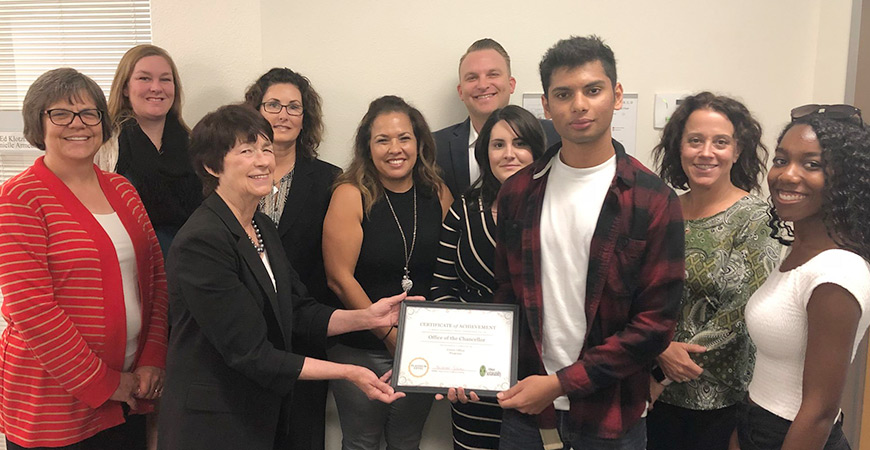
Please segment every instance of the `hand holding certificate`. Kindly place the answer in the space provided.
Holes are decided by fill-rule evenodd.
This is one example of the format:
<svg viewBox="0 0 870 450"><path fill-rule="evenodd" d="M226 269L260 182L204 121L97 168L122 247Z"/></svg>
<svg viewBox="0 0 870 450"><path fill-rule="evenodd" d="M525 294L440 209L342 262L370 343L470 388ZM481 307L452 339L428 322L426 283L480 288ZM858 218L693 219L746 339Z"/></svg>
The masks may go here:
<svg viewBox="0 0 870 450"><path fill-rule="evenodd" d="M405 392L446 393L449 388L461 386L478 394L491 396L516 384L516 372L518 329L517 306L511 305L416 302L404 302L400 313L398 345L394 361L392 386L396 389Z"/></svg>

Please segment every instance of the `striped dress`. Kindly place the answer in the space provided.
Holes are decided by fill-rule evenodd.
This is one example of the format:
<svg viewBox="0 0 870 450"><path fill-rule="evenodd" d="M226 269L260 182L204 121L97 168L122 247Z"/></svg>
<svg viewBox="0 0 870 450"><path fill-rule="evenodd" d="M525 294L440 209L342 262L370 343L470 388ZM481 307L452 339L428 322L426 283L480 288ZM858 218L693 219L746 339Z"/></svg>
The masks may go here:
<svg viewBox="0 0 870 450"><path fill-rule="evenodd" d="M39 158L31 167L0 186L0 287L3 295L2 316L9 324L0 338L0 429L10 441L25 447L42 446L54 447L72 445L123 422L121 403L108 400L118 386L123 365L126 341L126 317L119 263L111 240L90 212ZM165 367L167 332L167 302L165 277L159 245L145 211L134 188L122 176L102 172L95 168L102 190L130 236L136 255L142 322L135 367L148 366ZM150 402L139 400L140 413L154 410Z"/></svg>
<svg viewBox="0 0 870 450"><path fill-rule="evenodd" d="M481 303L491 303L495 284L493 272L496 231L496 226L490 209L481 210L479 198L469 199L464 195L455 201L445 218L442 226L439 251L429 299L436 301L455 301ZM454 449L498 449L502 411L495 398L482 398L480 402L463 404L459 403L452 404L452 421Z"/></svg>

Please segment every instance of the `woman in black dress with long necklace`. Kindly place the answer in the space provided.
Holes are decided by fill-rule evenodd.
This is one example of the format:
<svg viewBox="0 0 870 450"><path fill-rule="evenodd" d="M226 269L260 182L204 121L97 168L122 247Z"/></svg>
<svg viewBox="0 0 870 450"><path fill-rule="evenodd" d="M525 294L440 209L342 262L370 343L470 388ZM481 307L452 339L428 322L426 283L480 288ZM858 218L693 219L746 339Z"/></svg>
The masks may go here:
<svg viewBox="0 0 870 450"><path fill-rule="evenodd" d="M413 295L421 295L429 292L438 244L439 226L452 199L437 173L434 164L434 142L423 115L399 97L385 96L372 102L357 131L354 143L354 157L348 170L339 177L324 223L323 252L328 283L347 309L364 309L384 292L399 293L404 290ZM331 382L343 433L342 449L377 449L383 434L390 449L417 449L431 402L431 395L411 394L390 405L380 405L354 392L355 388L347 383ZM328 350L329 360L368 367L380 376L392 367L397 332L387 327L343 336L340 343Z"/></svg>
<svg viewBox="0 0 870 450"><path fill-rule="evenodd" d="M429 298L435 301L456 301L476 303L492 303L495 284L493 272L497 214L495 200L501 185L506 179L542 155L545 149L545 138L539 120L523 108L513 105L509 105L492 113L481 129L475 148L475 157L481 170L481 176L451 207L442 226L438 258ZM473 392L466 395L462 389L454 389L447 396L453 401L452 412L454 449L498 449L502 411L496 400L491 398L480 399Z"/></svg>

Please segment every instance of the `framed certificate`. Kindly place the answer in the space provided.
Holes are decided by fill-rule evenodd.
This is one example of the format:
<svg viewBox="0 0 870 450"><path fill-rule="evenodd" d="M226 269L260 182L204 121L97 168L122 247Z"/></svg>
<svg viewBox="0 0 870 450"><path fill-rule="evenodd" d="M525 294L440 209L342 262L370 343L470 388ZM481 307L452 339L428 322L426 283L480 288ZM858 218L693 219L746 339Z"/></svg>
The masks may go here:
<svg viewBox="0 0 870 450"><path fill-rule="evenodd" d="M392 385L397 391L421 393L446 393L449 387L460 387L473 391L482 396L493 396L515 384L517 380L517 359L519 314L517 305L418 301L402 303L399 320L397 345L393 368Z"/></svg>

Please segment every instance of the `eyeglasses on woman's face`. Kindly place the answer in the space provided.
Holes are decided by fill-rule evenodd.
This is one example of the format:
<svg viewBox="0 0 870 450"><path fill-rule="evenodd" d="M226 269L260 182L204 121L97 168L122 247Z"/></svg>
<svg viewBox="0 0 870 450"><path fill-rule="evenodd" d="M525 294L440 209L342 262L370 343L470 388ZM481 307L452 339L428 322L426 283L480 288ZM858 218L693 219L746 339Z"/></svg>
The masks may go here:
<svg viewBox="0 0 870 450"><path fill-rule="evenodd" d="M74 120L78 116L83 124L89 126L94 126L101 123L103 116L102 110L94 109L86 109L76 112L70 110L59 108L44 110L44 114L48 116L50 121L55 125L60 126L69 126Z"/></svg>
<svg viewBox="0 0 870 450"><path fill-rule="evenodd" d="M267 101L269 102L264 102L260 105L265 112L272 114L279 114L282 109L286 109L287 113L292 116L302 116L304 111L302 104L296 102L292 102L288 104L284 105L277 101Z"/></svg>

